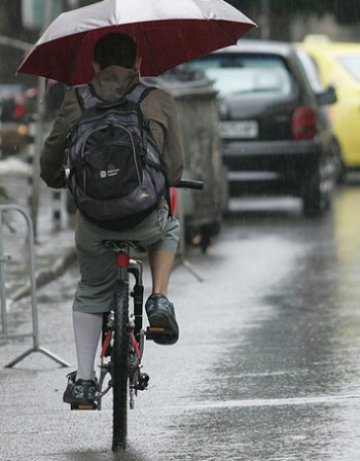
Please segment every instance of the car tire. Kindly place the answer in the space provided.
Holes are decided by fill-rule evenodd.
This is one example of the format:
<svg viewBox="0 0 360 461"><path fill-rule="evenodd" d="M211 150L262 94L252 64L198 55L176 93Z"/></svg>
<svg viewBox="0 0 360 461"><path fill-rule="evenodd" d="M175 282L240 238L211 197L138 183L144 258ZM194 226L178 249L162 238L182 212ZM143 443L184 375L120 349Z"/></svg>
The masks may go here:
<svg viewBox="0 0 360 461"><path fill-rule="evenodd" d="M336 138L333 138L331 142L331 151L334 158L335 165L336 171L336 180L337 184L341 184L345 182L346 178L346 167L343 161L342 157L341 148Z"/></svg>
<svg viewBox="0 0 360 461"><path fill-rule="evenodd" d="M320 158L308 180L306 180L304 184L302 197L303 203L303 214L307 217L320 217L330 208L336 185L336 167L333 155L328 155L328 156Z"/></svg>

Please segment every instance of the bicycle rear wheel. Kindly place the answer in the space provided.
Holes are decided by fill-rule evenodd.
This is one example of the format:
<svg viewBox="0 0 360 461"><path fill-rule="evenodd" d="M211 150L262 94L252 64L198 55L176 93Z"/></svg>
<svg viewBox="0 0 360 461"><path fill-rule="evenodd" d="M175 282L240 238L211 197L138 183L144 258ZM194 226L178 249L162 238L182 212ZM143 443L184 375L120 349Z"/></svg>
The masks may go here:
<svg viewBox="0 0 360 461"><path fill-rule="evenodd" d="M113 372L112 376L113 382L113 433L112 450L117 451L126 448L127 426L127 405L128 383L128 349L129 345L128 334L129 284L124 281L120 281L116 287L115 298L114 333L113 356Z"/></svg>

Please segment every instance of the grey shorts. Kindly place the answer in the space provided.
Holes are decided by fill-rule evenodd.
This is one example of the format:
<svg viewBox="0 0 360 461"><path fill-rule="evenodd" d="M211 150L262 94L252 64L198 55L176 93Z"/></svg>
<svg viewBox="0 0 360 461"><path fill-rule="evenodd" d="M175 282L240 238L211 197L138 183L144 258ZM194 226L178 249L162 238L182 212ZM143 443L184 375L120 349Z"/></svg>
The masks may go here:
<svg viewBox="0 0 360 461"><path fill-rule="evenodd" d="M165 200L159 207L142 222L131 231L111 231L102 229L92 224L79 214L75 236L75 243L81 278L76 289L73 307L75 311L87 313L97 313L108 312L111 308L117 271L114 252L104 247L103 240L135 240L148 249L176 252L180 236L180 224L176 218L169 217Z"/></svg>

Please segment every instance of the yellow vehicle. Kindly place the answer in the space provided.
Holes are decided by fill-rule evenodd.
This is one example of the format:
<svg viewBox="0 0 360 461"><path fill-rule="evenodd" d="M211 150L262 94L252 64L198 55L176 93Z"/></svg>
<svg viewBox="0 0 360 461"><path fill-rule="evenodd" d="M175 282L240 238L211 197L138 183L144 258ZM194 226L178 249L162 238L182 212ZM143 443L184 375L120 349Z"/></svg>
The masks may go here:
<svg viewBox="0 0 360 461"><path fill-rule="evenodd" d="M297 46L305 50L312 57L316 64L321 82L325 86L332 85L336 88L337 100L335 104L328 106L329 116L332 122L334 133L338 141L344 170L360 168L360 43L331 42L327 37L307 37L304 42L296 44Z"/></svg>

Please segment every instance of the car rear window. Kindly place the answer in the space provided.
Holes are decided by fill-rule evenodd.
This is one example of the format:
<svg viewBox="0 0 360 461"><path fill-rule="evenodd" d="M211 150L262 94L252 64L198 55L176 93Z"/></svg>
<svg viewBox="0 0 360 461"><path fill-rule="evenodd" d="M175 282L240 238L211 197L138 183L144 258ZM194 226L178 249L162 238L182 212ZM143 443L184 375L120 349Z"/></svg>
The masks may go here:
<svg viewBox="0 0 360 461"><path fill-rule="evenodd" d="M354 53L354 55L350 55L344 56L338 58L339 61L343 66L355 79L360 80L360 54L355 55Z"/></svg>
<svg viewBox="0 0 360 461"><path fill-rule="evenodd" d="M260 98L277 95L289 95L292 91L293 80L282 57L270 55L223 53L216 53L191 61L188 65L193 68L203 71L209 79L213 81L214 86L221 96L237 95L245 97L249 96L253 98L258 96Z"/></svg>
<svg viewBox="0 0 360 461"><path fill-rule="evenodd" d="M17 95L21 95L24 90L23 86L22 85L12 84L1 84L0 87L0 95L2 99L7 99L13 97Z"/></svg>

